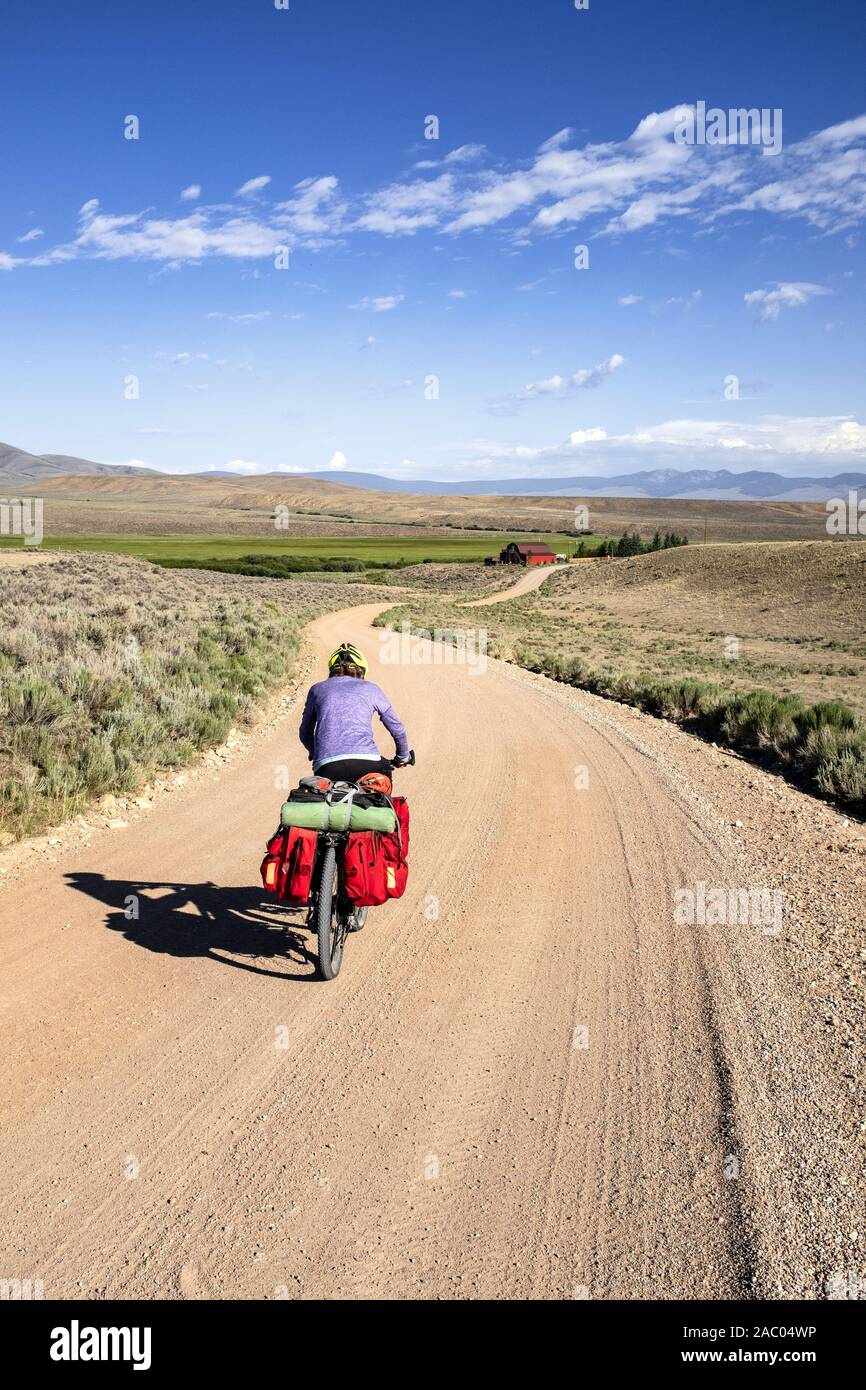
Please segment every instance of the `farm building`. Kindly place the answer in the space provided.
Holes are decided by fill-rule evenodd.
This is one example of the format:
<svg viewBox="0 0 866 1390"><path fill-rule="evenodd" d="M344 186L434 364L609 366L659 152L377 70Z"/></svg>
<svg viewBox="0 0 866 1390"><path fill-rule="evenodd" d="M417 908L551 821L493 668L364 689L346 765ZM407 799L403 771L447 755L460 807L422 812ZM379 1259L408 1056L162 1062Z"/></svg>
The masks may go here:
<svg viewBox="0 0 866 1390"><path fill-rule="evenodd" d="M500 563L529 565L533 566L551 564L555 562L556 556L549 546L543 543L533 543L511 542L500 552Z"/></svg>

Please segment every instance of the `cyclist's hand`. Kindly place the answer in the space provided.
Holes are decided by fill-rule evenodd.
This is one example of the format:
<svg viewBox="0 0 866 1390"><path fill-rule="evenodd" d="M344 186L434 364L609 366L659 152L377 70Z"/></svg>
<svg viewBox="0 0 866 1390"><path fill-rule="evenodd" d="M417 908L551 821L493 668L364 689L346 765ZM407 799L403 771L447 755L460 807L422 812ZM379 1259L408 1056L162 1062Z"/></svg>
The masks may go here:
<svg viewBox="0 0 866 1390"><path fill-rule="evenodd" d="M394 757L393 762L393 767L403 767L415 764L415 755L414 750L410 750L409 755L405 758Z"/></svg>

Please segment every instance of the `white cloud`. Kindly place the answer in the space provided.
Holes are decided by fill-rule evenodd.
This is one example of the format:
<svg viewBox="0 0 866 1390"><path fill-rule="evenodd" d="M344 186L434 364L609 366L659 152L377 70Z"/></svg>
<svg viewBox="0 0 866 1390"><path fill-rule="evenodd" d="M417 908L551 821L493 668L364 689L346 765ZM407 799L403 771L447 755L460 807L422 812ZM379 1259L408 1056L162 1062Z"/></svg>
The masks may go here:
<svg viewBox="0 0 866 1390"><path fill-rule="evenodd" d="M260 470L260 465L256 462L239 459L230 460L226 465L226 469L233 472L248 474L253 474Z"/></svg>
<svg viewBox="0 0 866 1390"><path fill-rule="evenodd" d="M271 181L271 176L265 175L250 178L236 190L237 196L245 197L250 196L262 191Z"/></svg>
<svg viewBox="0 0 866 1390"><path fill-rule="evenodd" d="M693 291L687 296L680 295L671 297L664 301L663 307L675 305L681 305L687 312L697 303L702 299L703 293L702 289L698 289Z"/></svg>
<svg viewBox="0 0 866 1390"><path fill-rule="evenodd" d="M338 179L332 175L318 178L308 178L295 185L295 198L276 204L274 210L276 221L290 227L294 232L311 236L326 235L336 235L340 230L346 210L346 204L338 199Z"/></svg>
<svg viewBox="0 0 866 1390"><path fill-rule="evenodd" d="M467 297L467 291L460 289L453 289L448 292L449 297L457 299L463 299Z"/></svg>
<svg viewBox="0 0 866 1390"><path fill-rule="evenodd" d="M44 235L43 229L39 227L34 227L24 234L18 237L17 240L20 243L25 243L39 238Z"/></svg>
<svg viewBox="0 0 866 1390"><path fill-rule="evenodd" d="M271 317L271 310L264 310L234 314L227 313L220 311L212 311L205 316L210 319L214 319L225 320L234 323L250 323L264 321Z"/></svg>
<svg viewBox="0 0 866 1390"><path fill-rule="evenodd" d="M367 197L366 210L354 224L362 230L390 235L399 234L414 234L418 229L436 227L450 211L455 197L455 176L446 173L433 180L415 180L406 184L392 184Z"/></svg>
<svg viewBox="0 0 866 1390"><path fill-rule="evenodd" d="M513 414L522 404L541 399L564 399L579 391L598 387L623 364L625 359L619 354L613 354L609 359L591 368L584 368L566 376L556 375L550 378L530 383L523 388L509 394L493 404L491 411L497 414Z"/></svg>
<svg viewBox="0 0 866 1390"><path fill-rule="evenodd" d="M196 184L191 184L182 190L179 196L183 201L195 201L200 197L202 189L200 185Z"/></svg>
<svg viewBox="0 0 866 1390"><path fill-rule="evenodd" d="M268 175L248 179L237 191L237 202L191 207L183 217L164 217L151 211L104 213L95 197L82 205L76 237L28 259L0 254L0 267L9 270L21 264L48 266L76 259L153 260L174 267L210 258L270 259L278 245L319 247L330 239L357 231L387 236L414 235L425 230L458 233L508 225L514 247L527 244L527 235L554 234L594 219L593 235L631 235L672 219L707 229L730 214L758 213L799 219L824 232L847 231L866 221L866 116L859 116L815 133L767 160L756 145L689 146L677 143L672 132L682 105L646 115L626 139L578 143L574 130L558 130L527 158L509 163L491 160L479 145L462 145L437 161L421 161L436 168L433 177L412 177L342 198L334 175L305 178L295 185L291 199L267 206ZM190 185L180 196L190 204L197 185Z"/></svg>
<svg viewBox="0 0 866 1390"><path fill-rule="evenodd" d="M34 260L32 264L47 264L80 256L99 259L149 259L179 263L199 260L211 256L246 258L272 256L281 238L280 233L245 214L229 215L220 223L214 223L208 210L200 209L180 219L147 218L141 213L114 215L102 213L98 200L93 199L82 205L79 234L75 241Z"/></svg>
<svg viewBox="0 0 866 1390"><path fill-rule="evenodd" d="M574 132L571 127L565 127L560 130L543 142L539 147L539 153L543 154L560 148L569 143L573 139Z"/></svg>
<svg viewBox="0 0 866 1390"><path fill-rule="evenodd" d="M825 287L807 282L776 282L776 287L753 290L744 294L744 300L747 304L756 306L761 321L773 321L778 319L782 308L802 307L815 297L833 293Z"/></svg>
<svg viewBox="0 0 866 1390"><path fill-rule="evenodd" d="M564 468L592 469L603 474L665 466L680 468L735 468L790 469L801 474L811 468L823 472L866 464L866 425L848 416L809 417L765 416L751 421L676 419L615 435L600 427L573 431L562 443L550 447L505 446L489 441L481 441L482 453L466 465L475 468L508 462L531 462L539 466L539 473L557 473Z"/></svg>
<svg viewBox="0 0 866 1390"><path fill-rule="evenodd" d="M346 455L341 450L336 450L329 461L328 468L339 469L344 468L348 460Z"/></svg>
<svg viewBox="0 0 866 1390"><path fill-rule="evenodd" d="M414 168L427 170L439 167L443 165L459 165L474 162L482 158L486 151L485 145L480 144L466 144L451 151L441 160L423 160L416 163Z"/></svg>
<svg viewBox="0 0 866 1390"><path fill-rule="evenodd" d="M602 441L608 439L607 430L598 427L575 431L570 434L569 439L570 445L575 446Z"/></svg>
<svg viewBox="0 0 866 1390"><path fill-rule="evenodd" d="M348 306L352 309L363 310L371 310L378 313L393 310L406 298L402 293L384 296L372 297L367 296L357 303Z"/></svg>
<svg viewBox="0 0 866 1390"><path fill-rule="evenodd" d="M640 302L642 302L643 296L635 294L629 294L624 296L619 297L618 302L621 306L631 306Z"/></svg>

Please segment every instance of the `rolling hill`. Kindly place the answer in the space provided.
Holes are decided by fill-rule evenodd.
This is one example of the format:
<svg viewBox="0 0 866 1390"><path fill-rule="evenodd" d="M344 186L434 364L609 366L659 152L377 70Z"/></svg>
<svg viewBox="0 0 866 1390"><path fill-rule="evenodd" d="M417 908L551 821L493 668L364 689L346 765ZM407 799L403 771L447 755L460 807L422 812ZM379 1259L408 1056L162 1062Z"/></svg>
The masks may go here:
<svg viewBox="0 0 866 1390"><path fill-rule="evenodd" d="M88 476L111 475L129 476L154 474L156 470L138 466L105 464L72 456L51 454L35 455L11 445L0 442L0 484L5 488L14 485L38 483L63 475Z"/></svg>
<svg viewBox="0 0 866 1390"><path fill-rule="evenodd" d="M606 477L592 474L567 477L534 477L446 480L438 479L397 479L369 472L324 470L305 473L278 472L251 476L221 469L171 475L145 466L105 464L73 456L52 454L36 455L0 442L0 483L5 485L46 481L61 476L171 478L195 489L199 484L229 483L259 491L263 488L284 495L287 486L316 484L381 493L430 497L598 497L632 499L819 502L847 493L849 489L866 492L866 473L840 473L830 477L788 477L772 471L686 470L664 468Z"/></svg>

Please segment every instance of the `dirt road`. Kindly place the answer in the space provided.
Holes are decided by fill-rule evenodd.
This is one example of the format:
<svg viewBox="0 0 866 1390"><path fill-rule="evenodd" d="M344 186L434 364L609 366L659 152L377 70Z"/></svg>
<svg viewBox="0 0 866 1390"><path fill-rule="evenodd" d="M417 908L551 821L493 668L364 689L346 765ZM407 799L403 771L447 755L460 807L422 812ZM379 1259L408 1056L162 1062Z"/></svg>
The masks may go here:
<svg viewBox="0 0 866 1390"><path fill-rule="evenodd" d="M488 606L501 602L505 598L515 598L520 597L539 588L550 575L560 570L568 568L565 564L542 566L527 569L520 577L514 585L503 591L497 592L479 599L469 601L460 606L470 608Z"/></svg>
<svg viewBox="0 0 866 1390"><path fill-rule="evenodd" d="M811 1100L819 1064L774 953L780 944L753 927L717 932L674 925L673 892L694 881L727 882L733 872L729 842L694 790L578 698L502 665L382 664L368 606L318 621L313 636L320 655L347 637L359 643L408 724L419 765L400 776L414 813L410 881L404 900L371 912L367 929L349 940L342 975L331 985L314 982L312 938L256 888L258 862L281 798L274 779L283 764L292 778L306 771L291 719L225 771L176 792L127 830L100 830L88 846L46 862L0 894L3 987L1 1276L43 1280L47 1297L250 1298L541 1298L797 1296L826 1231L813 1227L834 1179L832 1161L806 1152L810 1198L798 1195L796 1164L826 1097Z"/></svg>

